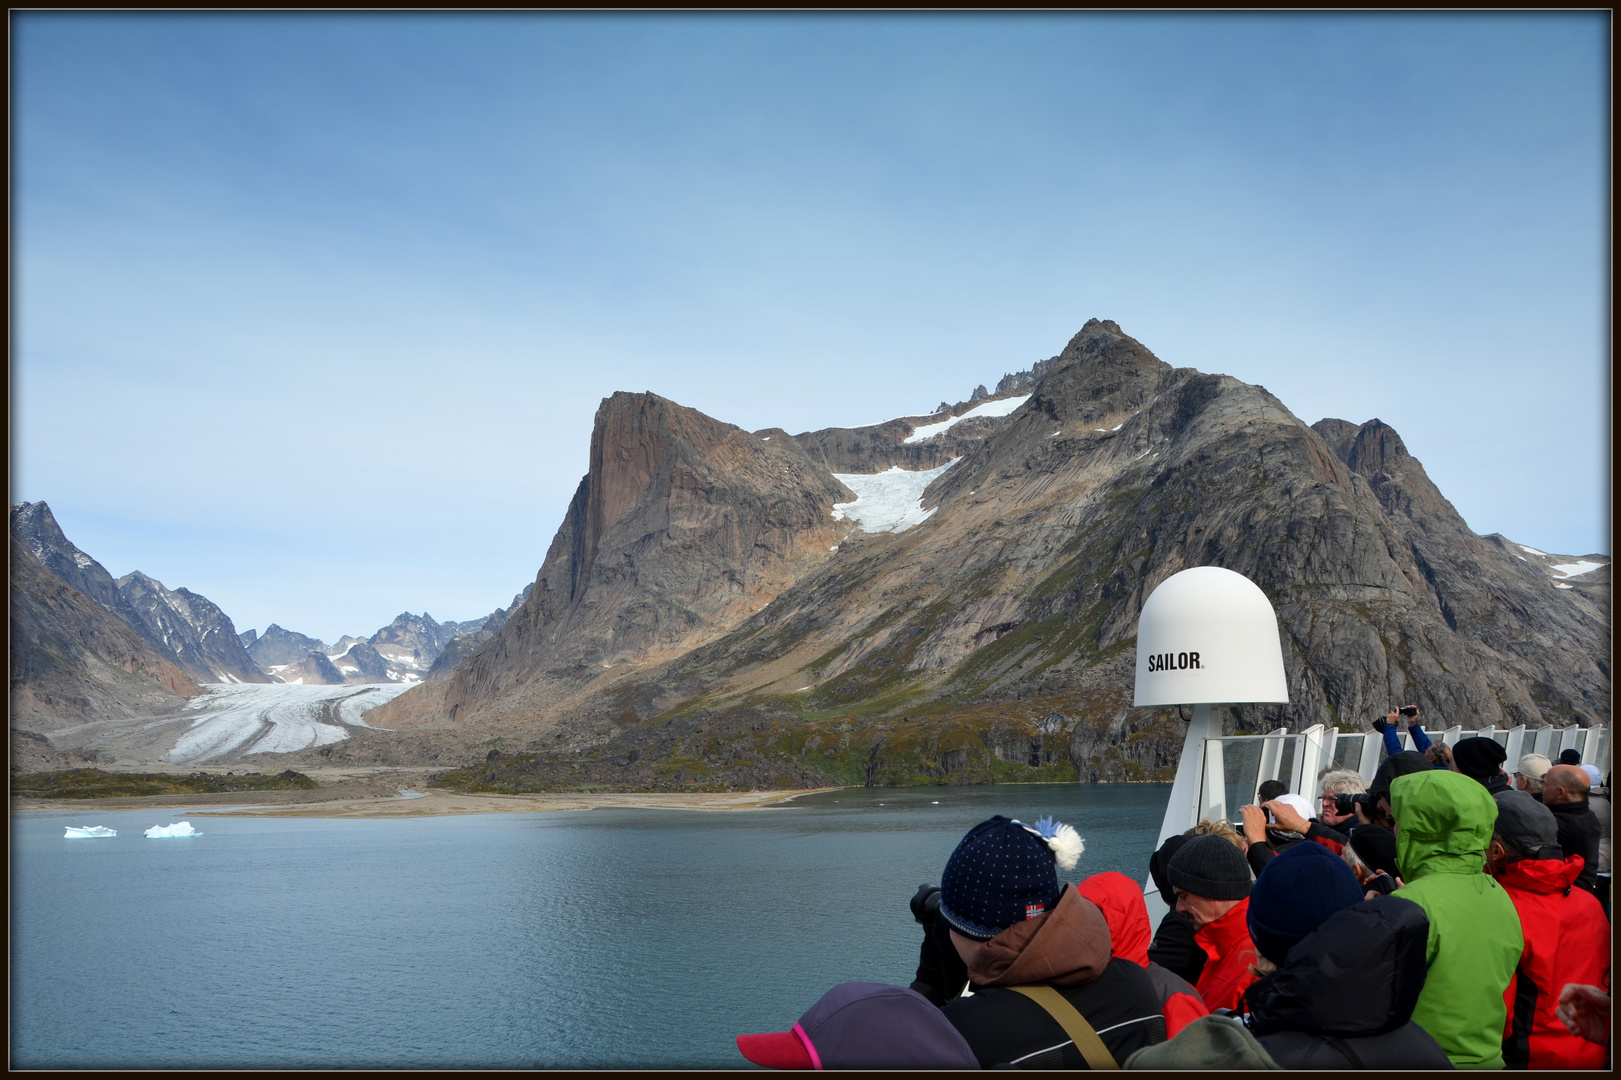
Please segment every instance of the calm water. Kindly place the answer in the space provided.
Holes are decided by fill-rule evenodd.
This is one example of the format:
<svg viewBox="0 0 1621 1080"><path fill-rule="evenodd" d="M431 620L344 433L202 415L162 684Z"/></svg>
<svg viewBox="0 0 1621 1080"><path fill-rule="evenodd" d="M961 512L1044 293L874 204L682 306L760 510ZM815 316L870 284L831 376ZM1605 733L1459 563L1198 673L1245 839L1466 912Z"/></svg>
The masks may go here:
<svg viewBox="0 0 1621 1080"><path fill-rule="evenodd" d="M1110 869L1143 878L1170 785L1035 785L836 792L802 798L784 810L718 813L624 810L380 820L259 819L187 815L202 837L147 841L144 828L182 819L175 811L25 813L12 816L12 1062L15 1067L359 1067L745 1066L732 1037L741 1032L784 1030L829 987L853 979L906 985L915 971L919 933L906 904L919 883L934 880L963 832L994 812L1030 820L1048 812L1078 827L1088 846L1074 877ZM106 825L119 830L115 840L63 840L64 824Z"/></svg>

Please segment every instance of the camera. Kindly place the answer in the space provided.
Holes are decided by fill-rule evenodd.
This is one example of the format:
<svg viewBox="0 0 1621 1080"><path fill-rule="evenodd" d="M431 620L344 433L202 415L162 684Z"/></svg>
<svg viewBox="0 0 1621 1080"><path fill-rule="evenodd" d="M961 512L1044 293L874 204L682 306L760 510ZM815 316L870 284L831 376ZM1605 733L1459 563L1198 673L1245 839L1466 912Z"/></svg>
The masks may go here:
<svg viewBox="0 0 1621 1080"><path fill-rule="evenodd" d="M1335 813L1342 815L1350 815L1355 813L1357 804L1366 804L1368 800L1367 793L1339 793L1334 795ZM1371 814L1371 807L1367 807L1369 811Z"/></svg>
<svg viewBox="0 0 1621 1080"><path fill-rule="evenodd" d="M1420 711L1417 706L1404 706L1398 710L1400 715L1410 717L1416 717Z"/></svg>

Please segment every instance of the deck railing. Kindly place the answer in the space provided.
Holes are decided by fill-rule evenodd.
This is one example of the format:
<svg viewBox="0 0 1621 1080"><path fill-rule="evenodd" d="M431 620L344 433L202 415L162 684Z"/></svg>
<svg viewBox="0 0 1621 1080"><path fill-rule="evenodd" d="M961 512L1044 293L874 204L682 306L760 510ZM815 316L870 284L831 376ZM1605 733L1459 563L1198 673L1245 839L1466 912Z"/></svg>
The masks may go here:
<svg viewBox="0 0 1621 1080"><path fill-rule="evenodd" d="M1293 735L1281 728L1267 734L1228 736L1203 739L1197 797L1191 801L1173 791L1173 803L1167 809L1161 836L1191 828L1202 819L1233 821L1238 826L1238 807L1252 801L1262 781L1278 779L1316 805L1318 776L1329 768L1350 769L1370 782L1386 754L1381 733L1373 731L1348 733L1317 724ZM1529 729L1523 725L1507 729L1493 727L1471 730L1456 726L1431 734L1432 741L1452 746L1462 738L1481 736L1494 739L1506 749L1505 771L1512 772L1525 754L1538 753L1556 761L1563 749L1576 749L1583 760L1606 770L1610 752L1608 727L1543 727ZM1156 920L1163 912L1151 880L1146 885L1150 909ZM1410 732L1401 733L1403 749L1415 749Z"/></svg>

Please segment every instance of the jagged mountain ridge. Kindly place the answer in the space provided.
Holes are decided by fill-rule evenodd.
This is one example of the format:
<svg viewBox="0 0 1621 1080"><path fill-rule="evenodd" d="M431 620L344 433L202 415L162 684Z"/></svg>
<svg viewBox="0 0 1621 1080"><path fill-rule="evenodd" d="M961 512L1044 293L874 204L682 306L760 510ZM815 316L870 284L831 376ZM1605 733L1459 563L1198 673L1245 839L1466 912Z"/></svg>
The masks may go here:
<svg viewBox="0 0 1621 1080"><path fill-rule="evenodd" d="M194 681L125 623L47 568L25 542L10 544L9 717L13 773L82 764L84 759L51 749L46 734L82 723L174 711L201 691Z"/></svg>
<svg viewBox="0 0 1621 1080"><path fill-rule="evenodd" d="M405 612L367 639L346 636L334 646L272 624L262 636L252 629L237 634L230 618L207 598L183 588L172 591L139 570L115 580L105 567L66 538L46 502L12 504L10 518L13 546L21 545L52 575L120 620L157 652L199 682L299 682L325 684L410 681L427 672L443 650L456 636L480 633L503 624L528 590L515 597L514 606L473 621L437 623L425 612L421 617Z"/></svg>
<svg viewBox="0 0 1621 1080"><path fill-rule="evenodd" d="M1609 718L1608 624L1526 564L1472 533L1387 425L1326 421L1309 428L1263 388L1164 364L1112 323L1092 320L1040 374L1025 405L972 445L924 494L936 516L905 534L844 538L836 552L805 559L793 583L729 628L717 612L683 655L621 653L622 671L594 670L606 652L572 636L571 612L591 606L600 625L645 596L579 583L593 486L654 519L685 489L687 510L722 520L742 506L725 487L680 489L598 469L625 450L611 417L629 402L599 410L589 473L536 582L536 596L558 597L482 645L448 681L442 698L427 685L395 700L380 721L397 728L464 729L464 738L590 749L592 778L647 783L661 759L703 762L693 777L748 777L782 766L789 776L848 777L854 738L868 776L964 776L1009 760L1069 760L1084 779L1171 765L1181 734L1169 716L1131 710L1131 636L1142 600L1160 580L1189 565L1223 565L1256 579L1278 608L1294 704L1285 708L1232 710L1226 722L1251 730L1337 721L1360 724L1394 700L1416 698L1441 718L1503 724ZM615 562L632 578L661 571L644 557L660 535L649 531L623 547ZM825 474L796 474L795 496L826 490ZM857 431L867 441L906 445L901 432ZM696 441L665 455L702 458L708 450ZM824 522L804 521L803 537L825 538ZM407 737L395 736L387 752L409 754Z"/></svg>
<svg viewBox="0 0 1621 1080"><path fill-rule="evenodd" d="M138 572L114 580L103 566L68 540L45 502L13 504L9 518L13 543L23 543L55 576L120 619L158 652L199 681L266 682L269 678L253 663L228 617L206 598L185 589L168 590L162 584Z"/></svg>

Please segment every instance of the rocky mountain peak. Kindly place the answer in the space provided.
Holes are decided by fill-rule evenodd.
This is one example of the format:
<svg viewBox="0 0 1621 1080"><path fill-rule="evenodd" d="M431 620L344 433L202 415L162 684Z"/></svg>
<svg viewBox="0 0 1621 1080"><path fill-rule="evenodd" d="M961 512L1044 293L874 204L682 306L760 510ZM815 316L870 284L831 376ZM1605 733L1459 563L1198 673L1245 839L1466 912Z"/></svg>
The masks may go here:
<svg viewBox="0 0 1621 1080"><path fill-rule="evenodd" d="M603 400L595 418L587 475L583 477L527 600L450 678L415 689L389 705L385 726L469 714L519 681L534 686L536 672L579 682L621 665L677 655L712 639L767 604L810 567L828 559L843 534L832 514L833 503L852 500L854 495L809 457L794 438L758 436L651 393L617 393Z"/></svg>

